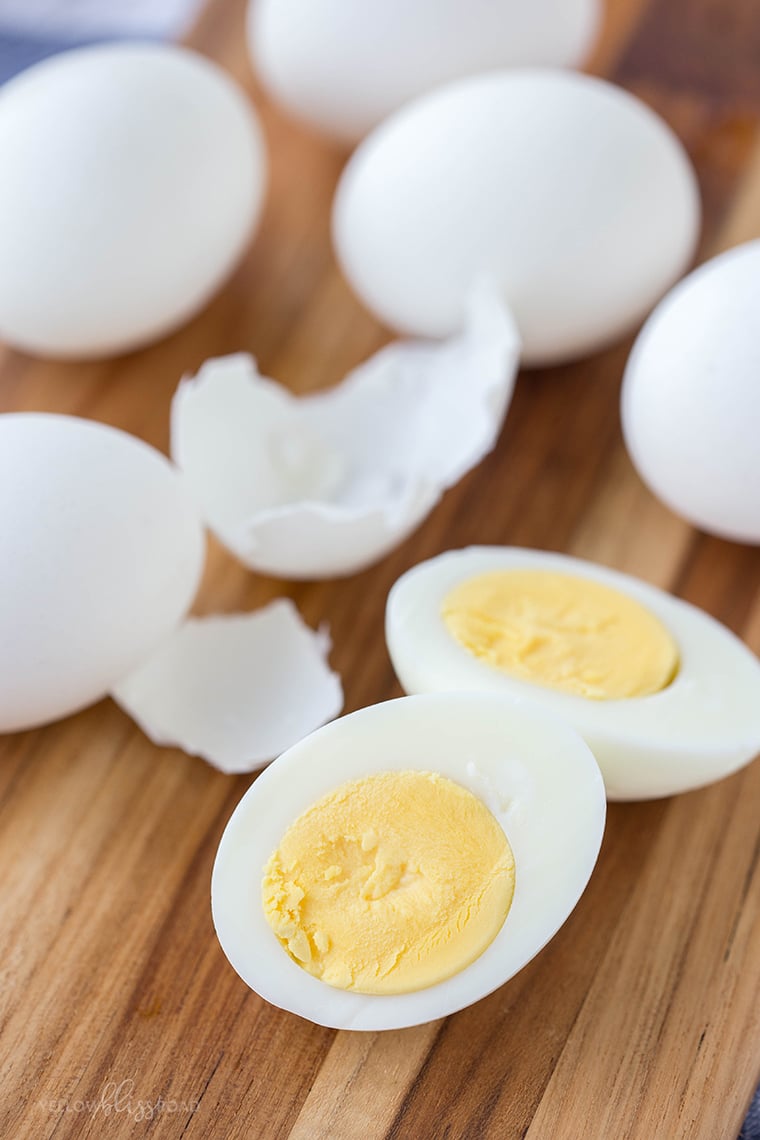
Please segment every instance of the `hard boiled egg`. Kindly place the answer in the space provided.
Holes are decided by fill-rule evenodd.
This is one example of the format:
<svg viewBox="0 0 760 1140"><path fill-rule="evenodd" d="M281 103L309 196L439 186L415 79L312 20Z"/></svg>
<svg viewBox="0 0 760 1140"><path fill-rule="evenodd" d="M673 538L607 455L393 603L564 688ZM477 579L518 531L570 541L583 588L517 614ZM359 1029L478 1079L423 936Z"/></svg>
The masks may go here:
<svg viewBox="0 0 760 1140"><path fill-rule="evenodd" d="M279 599L255 613L214 615L183 620L194 599L203 566L205 545L202 526L179 472L164 456L135 437L94 422L59 415L13 414L0 416L0 524L5 558L0 563L0 733L30 728L74 712L110 693L157 744L177 745L228 772L251 771L341 711L343 697L340 680L327 664L330 642L326 630L313 631L304 623L290 599Z"/></svg>
<svg viewBox="0 0 760 1140"><path fill-rule="evenodd" d="M699 225L699 199L694 173L679 140L658 116L634 96L601 80L568 72L529 69L478 76L450 84L409 103L370 134L353 154L340 179L333 210L333 235L337 255L348 280L368 308L391 327L417 335L441 337L461 327L464 301L475 279L485 276L494 281L514 313L523 341L523 361L531 365L560 362L597 350L634 326L687 267L694 251Z"/></svg>
<svg viewBox="0 0 760 1140"><path fill-rule="evenodd" d="M760 295L760 240L729 250L700 267L668 294L642 328L627 365L622 392L622 424L630 455L645 483L673 509L704 530L738 541L760 544L760 339L758 335L758 306Z"/></svg>
<svg viewBox="0 0 760 1140"><path fill-rule="evenodd" d="M463 76L499 67L533 65L576 66L584 59L599 26L600 0L485 0L371 0L358 5L350 0L252 0L249 7L248 38L254 67L268 91L296 116L345 141L353 142L408 100L442 83Z"/></svg>
<svg viewBox="0 0 760 1140"><path fill-rule="evenodd" d="M699 786L734 772L760 751L760 662L736 636L702 611L630 576L568 556L506 547L474 547L442 554L408 571L392 588L387 605L386 638L393 665L404 689L409 693L484 690L500 693L562 718L583 736L600 764L610 799L637 799L664 796Z"/></svg>
<svg viewBox="0 0 760 1140"><path fill-rule="evenodd" d="M265 182L264 143L251 106L235 84L218 66L185 48L149 44L109 44L67 52L36 65L5 85L0 93L0 151L4 160L0 185L0 336L14 346L43 355L86 358L135 348L177 327L203 306L239 260L259 214Z"/></svg>
<svg viewBox="0 0 760 1140"><path fill-rule="evenodd" d="M5 555L0 572L0 640L2 644L2 674L0 686L0 731L11 731L52 721L96 701L144 659L175 629L192 605L204 563L205 543L202 527L176 469L161 454L138 439L104 425L66 416L38 414L0 415L0 527Z"/></svg>
<svg viewBox="0 0 760 1140"><path fill-rule="evenodd" d="M360 710L313 733L274 762L249 789L229 821L218 850L212 880L212 913L222 948L242 980L270 1002L324 1026L358 1030L396 1029L443 1017L489 994L532 959L568 917L586 886L598 854L605 818L604 788L598 767L586 745L566 726L491 692L404 698ZM487 928L470 932L483 919Z"/></svg>

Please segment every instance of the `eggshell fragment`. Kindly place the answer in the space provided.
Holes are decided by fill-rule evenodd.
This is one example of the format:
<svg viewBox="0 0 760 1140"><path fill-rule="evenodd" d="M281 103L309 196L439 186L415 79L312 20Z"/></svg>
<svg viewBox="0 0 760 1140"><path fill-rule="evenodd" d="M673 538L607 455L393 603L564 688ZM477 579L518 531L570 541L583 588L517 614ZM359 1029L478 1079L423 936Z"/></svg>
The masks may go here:
<svg viewBox="0 0 760 1140"><path fill-rule="evenodd" d="M464 332L444 344L398 343L388 346L351 373L344 382L331 390L300 398L258 373L253 358L240 355L207 362L195 378L183 380L175 396L172 411L172 455L182 470L205 521L223 543L249 568L298 579L350 574L386 554L422 521L444 492L485 456L495 443L512 394L520 345L511 316L484 285L472 297Z"/></svg>
<svg viewBox="0 0 760 1140"><path fill-rule="evenodd" d="M5 85L0 93L0 151L4 161L0 184L0 336L13 345L38 354L66 357L96 356L134 348L173 329L200 309L225 279L241 255L259 215L266 177L263 140L252 107L232 80L214 63L188 50L169 45L126 43L99 45L60 54L33 67Z"/></svg>
<svg viewBox="0 0 760 1140"><path fill-rule="evenodd" d="M449 336L460 327L464 301L475 277L485 273L494 280L513 312L523 341L523 362L531 365L561 362L597 350L634 326L683 272L692 258L699 229L699 200L695 174L679 140L655 113L632 95L599 79L568 72L526 69L478 76L449 84L406 105L373 131L357 149L342 174L333 208L333 243L347 278L367 307L388 325L404 333L421 336Z"/></svg>
<svg viewBox="0 0 760 1140"><path fill-rule="evenodd" d="M3 551L0 567L0 731L16 731L57 719L98 700L176 628L194 600L204 561L205 541L200 522L178 474L164 456L140 440L104 425L68 416L40 414L0 415L0 529Z"/></svg>
<svg viewBox="0 0 760 1140"><path fill-rule="evenodd" d="M296 116L345 142L353 142L405 102L442 83L464 76L497 68L531 65L574 66L581 64L599 27L600 0L426 0L345 0L251 0L248 15L248 39L254 67L268 91Z"/></svg>
<svg viewBox="0 0 760 1140"><path fill-rule="evenodd" d="M176 746L193 755L198 755L226 773L248 772L258 768L339 713L344 702L340 680L325 662L331 645L325 631L314 632L305 625L290 599L279 599L256 613L188 619L147 661L114 688L112 696L156 744Z"/></svg>
<svg viewBox="0 0 760 1140"><path fill-rule="evenodd" d="M730 250L701 266L672 290L652 314L639 335L627 364L622 393L621 412L625 440L634 464L649 487L675 511L706 531L741 542L760 543L760 337L757 330L760 305L760 240Z"/></svg>

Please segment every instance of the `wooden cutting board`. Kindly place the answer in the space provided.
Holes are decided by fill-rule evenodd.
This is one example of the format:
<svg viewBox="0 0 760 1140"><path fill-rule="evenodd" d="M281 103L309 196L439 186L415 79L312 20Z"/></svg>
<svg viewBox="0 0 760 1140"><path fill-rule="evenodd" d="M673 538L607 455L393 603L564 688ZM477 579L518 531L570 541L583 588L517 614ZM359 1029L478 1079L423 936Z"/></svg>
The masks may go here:
<svg viewBox="0 0 760 1140"><path fill-rule="evenodd" d="M212 931L208 897L212 861L223 826L250 780L222 776L194 758L153 747L110 701L64 722L1 741L0 786L2 1137L27 1137L346 1138L526 1137L530 1140L658 1140L735 1138L760 1072L760 880L757 873L760 763L706 790L665 801L612 806L600 862L582 902L559 935L529 967L485 1001L443 1022L386 1034L335 1033L273 1009L247 990L226 963ZM452 491L413 537L376 567L347 581L292 585L254 577L214 548L198 610L253 609L278 593L291 594L311 624L329 621L350 710L398 694L381 635L385 596L398 575L419 560L458 544L507 542L567 551L630 571L706 608L760 650L760 552L700 535L660 506L640 484L623 450L616 406L628 343L580 364L523 377L497 451ZM120 426L166 448L169 400L179 377L212 355L252 349L269 372L300 391L331 384L387 338L350 295L331 257L328 229L330 198L343 157L287 121L255 91L245 56L242 2L213 0L191 41L231 69L261 105L271 150L272 182L264 221L251 253L226 289L192 325L147 351L102 363L57 365L5 351L0 358L1 408L79 413ZM592 68L642 95L678 130L697 165L707 213L701 256L760 234L760 14L756 0L609 0L607 25Z"/></svg>

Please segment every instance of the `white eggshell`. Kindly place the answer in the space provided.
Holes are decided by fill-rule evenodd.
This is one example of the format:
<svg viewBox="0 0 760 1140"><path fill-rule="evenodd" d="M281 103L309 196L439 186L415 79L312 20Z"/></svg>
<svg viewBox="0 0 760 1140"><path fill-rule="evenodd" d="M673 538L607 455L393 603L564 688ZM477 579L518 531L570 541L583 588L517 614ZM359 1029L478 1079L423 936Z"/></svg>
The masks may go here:
<svg viewBox="0 0 760 1140"><path fill-rule="evenodd" d="M16 346L38 354L65 357L89 357L131 349L173 329L200 309L231 271L243 251L259 213L265 181L263 140L252 110L241 90L213 62L180 47L141 44L109 44L67 52L37 65L7 84L0 93L0 149L4 168L0 184L0 336Z"/></svg>
<svg viewBox="0 0 760 1140"><path fill-rule="evenodd" d="M172 406L172 456L183 471L203 519L225 545L250 569L295 578L317 578L352 573L384 555L419 525L444 493L494 446L512 395L519 355L519 341L511 316L485 285L472 296L463 333L440 344L394 343L377 353L331 390L299 398L257 372L253 358L241 355L208 361L195 377L182 381Z"/></svg>
<svg viewBox="0 0 760 1140"><path fill-rule="evenodd" d="M289 599L282 598L251 614L228 614L188 619L139 667L116 686L111 695L156 744L178 746L226 772L249 772L266 764L278 754L341 712L343 695L339 677L326 664L331 641L324 630L311 631Z"/></svg>
<svg viewBox="0 0 760 1140"><path fill-rule="evenodd" d="M333 232L336 251L348 280L369 309L394 328L417 335L444 336L461 326L464 300L475 277L485 273L497 282L516 319L523 341L523 362L533 365L563 361L596 350L633 327L686 268L693 254L701 212L694 173L680 142L662 120L637 98L603 81L574 73L527 70L478 76L439 89L401 109L363 141L344 170L334 202Z"/></svg>
<svg viewBox="0 0 760 1140"><path fill-rule="evenodd" d="M249 7L248 38L254 66L268 91L296 116L339 139L352 143L404 103L438 85L471 74L499 68L530 65L575 66L583 61L598 30L601 0L436 0L312 0L252 0Z"/></svg>
<svg viewBox="0 0 760 1140"><path fill-rule="evenodd" d="M477 1001L507 981L540 951L571 913L586 886L598 856L605 820L604 788L599 769L589 749L572 730L552 717L533 713L501 696L487 693L460 693L403 698L364 708L318 730L282 755L260 776L239 803L221 839L212 877L212 910L217 935L232 966L248 985L270 1002L322 1025L359 1031L397 1029L437 1019ZM347 781L390 770L435 771L465 787L486 804L506 834L515 857L515 894L506 920L490 946L466 968L442 982L410 994L375 996L334 988L307 973L290 958L267 923L260 901L262 869L291 823L316 800Z"/></svg>
<svg viewBox="0 0 760 1140"><path fill-rule="evenodd" d="M62 717L104 696L114 683L140 663L178 624L192 603L202 570L205 544L202 528L177 472L161 453L129 435L97 423L64 416L37 414L0 415L0 530L4 554L0 566L0 731L23 729Z"/></svg>
<svg viewBox="0 0 760 1140"><path fill-rule="evenodd" d="M724 253L697 269L664 299L643 327L628 361L623 386L621 411L625 439L632 459L645 483L672 509L705 530L736 541L760 543L760 246L757 240Z"/></svg>
<svg viewBox="0 0 760 1140"><path fill-rule="evenodd" d="M654 798L682 792L730 775L760 752L760 660L729 630L698 608L625 574L566 555L510 547L474 547L444 553L411 569L396 582L389 596L386 615L386 639L393 666L406 693L483 690L500 693L563 719L585 738L601 767L609 799L621 800ZM450 634L440 613L445 596L460 582L487 572L512 569L548 570L586 578L625 593L649 610L670 632L679 649L678 674L667 687L649 696L615 700L589 700L521 680L475 657Z"/></svg>

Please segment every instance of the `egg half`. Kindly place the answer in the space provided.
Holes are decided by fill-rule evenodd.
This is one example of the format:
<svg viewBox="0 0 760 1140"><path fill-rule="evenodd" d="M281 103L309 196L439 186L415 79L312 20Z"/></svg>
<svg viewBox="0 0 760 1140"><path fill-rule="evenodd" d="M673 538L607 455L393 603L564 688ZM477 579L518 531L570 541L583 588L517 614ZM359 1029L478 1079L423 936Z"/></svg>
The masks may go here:
<svg viewBox="0 0 760 1140"><path fill-rule="evenodd" d="M358 1031L401 1028L440 1018L479 1000L509 979L540 951L568 917L586 886L599 852L605 817L604 787L598 767L585 742L560 721L523 709L493 692L411 696L368 707L327 725L291 748L262 773L240 802L222 836L212 876L212 906L215 928L226 956L243 981L268 1001L321 1025ZM349 804L354 785L379 776L393 784L395 776L452 781L465 799L470 792L506 838L514 859L514 892L506 917L483 952L442 979L408 992L366 993L331 984L307 971L290 954L268 920L261 885L291 826L327 797ZM448 820L434 814L416 821L426 848L456 854L475 838L463 831L465 815ZM327 880L345 879L358 837L338 834L327 854ZM367 920L358 919L354 939L371 958L374 897L359 901ZM369 813L363 827L374 832L369 848L384 845L388 816L380 810ZM390 910L403 916L410 885L402 880L390 901ZM394 959L402 963L413 951L405 944L402 920ZM435 923L428 936L436 944L451 933ZM401 799L393 815L415 807ZM396 863L413 862L413 853L404 852ZM411 903L410 926L419 917ZM320 936L326 946L332 937L329 931ZM345 946L347 958L357 948Z"/></svg>
<svg viewBox="0 0 760 1140"><path fill-rule="evenodd" d="M585 739L598 760L610 799L646 799L674 794L717 780L744 765L760 750L760 661L733 633L696 607L627 575L565 555L505 547L474 547L442 554L409 570L393 586L387 603L386 638L391 659L402 686L409 693L485 690L503 694L564 719ZM507 603L499 599L499 591L516 573L523 586L528 575L538 583ZM572 596L585 587L603 606L596 614ZM595 646L613 627L618 631L600 655ZM547 587L556 591L550 604L538 596ZM592 656L584 661L582 645L591 646Z"/></svg>

